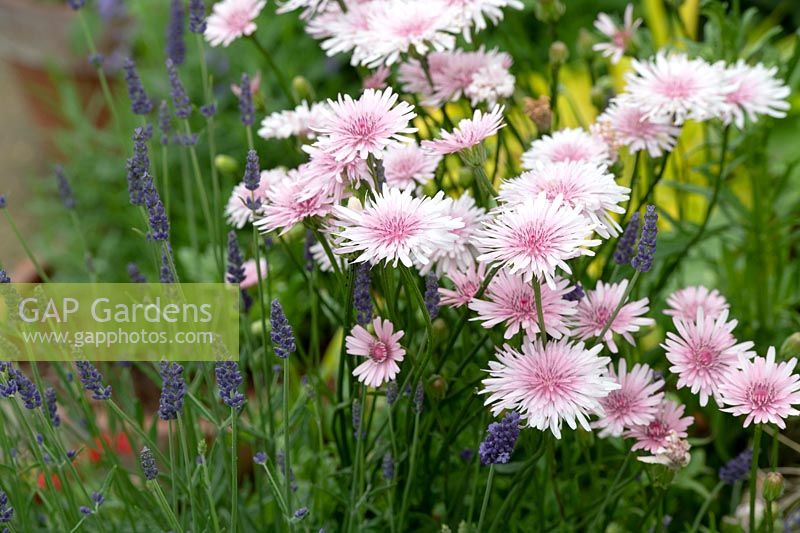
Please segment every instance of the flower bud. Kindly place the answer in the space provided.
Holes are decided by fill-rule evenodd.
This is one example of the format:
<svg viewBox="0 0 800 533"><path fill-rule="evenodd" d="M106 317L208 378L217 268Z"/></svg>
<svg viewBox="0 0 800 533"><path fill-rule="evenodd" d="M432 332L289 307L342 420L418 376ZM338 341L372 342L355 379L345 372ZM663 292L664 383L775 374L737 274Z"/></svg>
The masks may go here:
<svg viewBox="0 0 800 533"><path fill-rule="evenodd" d="M551 64L555 66L564 64L569 57L569 51L567 46L564 42L560 41L556 41L551 44L549 51L549 60Z"/></svg>
<svg viewBox="0 0 800 533"><path fill-rule="evenodd" d="M787 359L793 357L800 356L800 332L796 332L785 339L780 348L779 354L782 359Z"/></svg>
<svg viewBox="0 0 800 533"><path fill-rule="evenodd" d="M599 110L604 110L608 105L609 101L614 95L613 87L611 79L607 76L602 76L595 83L591 90L591 103Z"/></svg>
<svg viewBox="0 0 800 533"><path fill-rule="evenodd" d="M545 134L550 131L552 120L552 111L550 107L550 101L548 96L543 95L535 99L527 97L524 101L524 111L535 124L539 134Z"/></svg>
<svg viewBox="0 0 800 533"><path fill-rule="evenodd" d="M221 173L226 174L235 174L239 172L239 168L238 161L234 158L228 155L224 154L220 154L215 157L214 162L215 166Z"/></svg>
<svg viewBox="0 0 800 533"><path fill-rule="evenodd" d="M446 380L440 375L437 374L432 376L429 380L429 389L432 396L437 399L443 399L445 396L448 389L448 385Z"/></svg>
<svg viewBox="0 0 800 533"><path fill-rule="evenodd" d="M314 101L314 94L313 89L309 81L304 76L295 76L292 81L292 90L298 100L303 101L301 100Z"/></svg>
<svg viewBox="0 0 800 533"><path fill-rule="evenodd" d="M438 336L443 335L448 331L447 323L440 317L432 321L432 326L434 334Z"/></svg>
<svg viewBox="0 0 800 533"><path fill-rule="evenodd" d="M784 480L782 475L777 472L769 472L764 479L762 491L763 498L768 502L776 501L778 499L782 496L784 489Z"/></svg>
<svg viewBox="0 0 800 533"><path fill-rule="evenodd" d="M596 44L597 40L591 32L585 28L580 28L576 43L576 52L579 58L584 59L590 59L596 56L596 54L593 49L594 44Z"/></svg>
<svg viewBox="0 0 800 533"><path fill-rule="evenodd" d="M537 0L534 4L534 13L537 19L545 23L556 23L564 14L566 10L565 4L560 0Z"/></svg>

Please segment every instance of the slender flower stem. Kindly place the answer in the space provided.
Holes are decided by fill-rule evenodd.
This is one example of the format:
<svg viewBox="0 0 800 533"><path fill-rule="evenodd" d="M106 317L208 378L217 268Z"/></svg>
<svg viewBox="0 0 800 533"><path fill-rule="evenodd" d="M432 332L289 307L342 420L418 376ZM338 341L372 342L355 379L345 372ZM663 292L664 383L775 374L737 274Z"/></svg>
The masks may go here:
<svg viewBox="0 0 800 533"><path fill-rule="evenodd" d="M216 502L213 496L210 479L208 472L207 463L204 457L201 467L203 476L204 486L208 502L214 533L220 533L221 531L216 509Z"/></svg>
<svg viewBox="0 0 800 533"><path fill-rule="evenodd" d="M756 514L755 509L757 490L757 480L758 464L760 448L760 444L763 428L763 424L756 424L754 434L752 447L753 453L750 472L749 487L749 527L748 531L755 532Z"/></svg>
<svg viewBox="0 0 800 533"><path fill-rule="evenodd" d="M96 70L101 87L105 100L113 119L117 132L120 133L121 124L119 116L117 112L105 73L101 65L97 65ZM80 9L77 14L87 45L92 56L96 56L98 52L93 39L90 29L83 13Z"/></svg>
<svg viewBox="0 0 800 533"><path fill-rule="evenodd" d="M200 523L197 515L198 507L196 498L194 492L192 478L192 463L189 456L187 437L182 416L179 416L177 420L178 430L178 435L183 458L187 489L189 500L193 531L200 531L199 524Z"/></svg>
<svg viewBox="0 0 800 533"><path fill-rule="evenodd" d="M626 455L624 460L617 473L602 503L598 509L591 523L594 525L598 520L602 519L605 509L610 501L612 496L615 492L624 473L631 459L634 455L632 451L629 451ZM593 527L589 529L594 529ZM601 528L601 530L605 528Z"/></svg>
<svg viewBox="0 0 800 533"><path fill-rule="evenodd" d="M536 310L539 333L542 341L542 345L545 346L547 342L547 335L543 311L541 288L539 280L534 276L532 283Z"/></svg>
<svg viewBox="0 0 800 533"><path fill-rule="evenodd" d="M706 498L694 519L690 533L695 533L698 531L704 517L712 501L714 501L724 486L724 482L719 481Z"/></svg>
<svg viewBox="0 0 800 533"><path fill-rule="evenodd" d="M420 413L418 411L415 416L411 448L409 452L409 468L400 508L400 516L398 522L398 530L403 531L404 524L408 506L408 499L415 472L416 462L416 451L418 442L419 426Z"/></svg>
<svg viewBox="0 0 800 533"><path fill-rule="evenodd" d="M290 412L288 396L289 380L289 358L284 358L283 387L283 422L284 426L283 430L284 434L284 465L285 487L285 498L288 509L292 509L291 471L290 448Z"/></svg>
<svg viewBox="0 0 800 533"><path fill-rule="evenodd" d="M640 271L636 271L632 277L626 289L617 305L605 324L601 332L598 336L599 342L603 343L603 338L610 328L621 309L625 304L632 290L640 275Z"/></svg>
<svg viewBox="0 0 800 533"><path fill-rule="evenodd" d="M238 435L237 420L238 414L234 408L231 408L231 453L230 464L231 470L230 474L231 506L231 522L230 529L231 533L235 533L238 525Z"/></svg>
<svg viewBox="0 0 800 533"><path fill-rule="evenodd" d="M23 248L30 261L31 261L39 277L44 281L49 283L51 280L34 255L15 223L11 215L8 207L0 209L4 214L10 226L18 241Z"/></svg>
<svg viewBox="0 0 800 533"><path fill-rule="evenodd" d="M360 482L360 478L363 474L361 467L360 469L364 447L363 442L365 437L361 426L363 425L363 416L361 423L355 430L356 448L353 463L353 472L350 491L350 498L348 510L347 526L344 531L350 531L353 525L353 516L356 510L356 498L357 492L356 488ZM367 386L362 386L362 391L359 407L364 413L366 398Z"/></svg>
<svg viewBox="0 0 800 533"><path fill-rule="evenodd" d="M152 490L155 496L156 500L165 516L170 523L172 528L177 532L183 533L184 531L172 509L171 509L163 492L157 480L148 480L146 483L148 487Z"/></svg>
<svg viewBox="0 0 800 533"><path fill-rule="evenodd" d="M258 40L253 33L253 35L249 36L249 39L263 56L271 70L272 70L282 91L289 102L293 107L297 105L296 99L291 91L284 75L274 60L271 54Z"/></svg>
<svg viewBox="0 0 800 533"><path fill-rule="evenodd" d="M477 528L478 532L482 531L483 524L491 493L492 484L494 475L494 464L490 465L487 481L480 513Z"/></svg>
<svg viewBox="0 0 800 533"><path fill-rule="evenodd" d="M252 224L252 234L258 284L257 289L259 302L260 312L262 347L262 360L263 370L265 377L265 390L267 410L267 425L269 432L270 441L272 441L274 434L274 417L271 394L272 370L268 360L267 349L268 343L266 319L267 313L267 306L264 296L263 275L261 267L260 248L260 236L256 227ZM255 193L251 191L251 201L255 203ZM253 218L257 214L253 211Z"/></svg>

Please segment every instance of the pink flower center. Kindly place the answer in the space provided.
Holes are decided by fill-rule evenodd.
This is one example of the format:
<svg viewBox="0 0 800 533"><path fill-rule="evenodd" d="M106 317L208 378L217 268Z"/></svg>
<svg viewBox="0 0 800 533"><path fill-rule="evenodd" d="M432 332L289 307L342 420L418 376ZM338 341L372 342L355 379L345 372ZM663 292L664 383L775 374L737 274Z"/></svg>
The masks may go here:
<svg viewBox="0 0 800 533"><path fill-rule="evenodd" d="M377 341L370 347L369 356L373 362L380 363L384 362L387 359L389 352L386 344L381 341Z"/></svg>
<svg viewBox="0 0 800 533"><path fill-rule="evenodd" d="M380 241L385 244L392 244L401 243L416 232L418 224L418 220L410 220L401 214L393 214L384 218L380 221L376 231Z"/></svg>
<svg viewBox="0 0 800 533"><path fill-rule="evenodd" d="M613 311L612 307L604 305L600 305L594 309L594 321L595 325L598 329L602 329L608 321Z"/></svg>
<svg viewBox="0 0 800 533"><path fill-rule="evenodd" d="M774 386L768 383L762 382L751 385L747 392L747 397L750 402L758 408L762 408L767 406L772 403L775 393Z"/></svg>
<svg viewBox="0 0 800 533"><path fill-rule="evenodd" d="M669 427L660 420L653 420L648 426L646 432L649 437L654 440L660 440L664 439L667 435L669 431Z"/></svg>
<svg viewBox="0 0 800 533"><path fill-rule="evenodd" d="M378 126L381 122L381 117L374 113L363 113L349 121L344 128L346 134L350 136L354 139L361 142L371 141L377 134Z"/></svg>
<svg viewBox="0 0 800 533"><path fill-rule="evenodd" d="M562 144L555 147L550 158L553 162L568 161L581 161L590 159L588 151L578 144Z"/></svg>
<svg viewBox="0 0 800 533"><path fill-rule="evenodd" d="M687 98L694 92L695 88L694 83L689 78L670 78L672 79L665 80L661 83L656 85L655 90L664 96L677 99L680 98Z"/></svg>
<svg viewBox="0 0 800 533"><path fill-rule="evenodd" d="M552 241L551 236L540 228L532 227L525 227L518 230L516 237L520 247L528 256L535 257L541 257L551 250L552 246Z"/></svg>
<svg viewBox="0 0 800 533"><path fill-rule="evenodd" d="M244 31L251 22L251 18L249 10L243 9L245 10L234 11L228 14L225 20L228 25L231 32L243 33Z"/></svg>
<svg viewBox="0 0 800 533"><path fill-rule="evenodd" d="M550 398L559 397L570 391L573 387L572 380L569 374L560 369L550 368L539 368L533 372L531 383L532 388L542 394L549 396Z"/></svg>
<svg viewBox="0 0 800 533"><path fill-rule="evenodd" d="M706 346L701 346L694 352L694 357L696 366L704 368L708 368L712 366L716 363L718 352L710 347Z"/></svg>
<svg viewBox="0 0 800 533"><path fill-rule="evenodd" d="M521 319L530 317L534 318L536 317L535 302L531 294L525 293L520 294L518 293L512 296L511 305L516 316Z"/></svg>
<svg viewBox="0 0 800 533"><path fill-rule="evenodd" d="M618 414L616 415L627 413L631 407L631 400L627 393L620 390L616 390L610 392L604 402L605 409L612 414Z"/></svg>
<svg viewBox="0 0 800 533"><path fill-rule="evenodd" d="M619 30L612 36L612 41L615 47L624 50L631 36L629 32L623 30Z"/></svg>

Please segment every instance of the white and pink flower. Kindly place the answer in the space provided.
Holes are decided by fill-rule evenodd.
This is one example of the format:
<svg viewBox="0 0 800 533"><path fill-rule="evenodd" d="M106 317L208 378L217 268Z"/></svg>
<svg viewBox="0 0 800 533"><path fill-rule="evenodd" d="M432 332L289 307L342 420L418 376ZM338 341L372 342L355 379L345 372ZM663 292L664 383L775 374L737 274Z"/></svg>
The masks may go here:
<svg viewBox="0 0 800 533"><path fill-rule="evenodd" d="M400 371L399 363L403 361L406 351L398 342L404 335L403 331L394 332L394 325L390 321L376 317L372 323L374 331L374 335L360 325L356 325L345 340L347 354L367 358L365 362L355 368L352 373L361 383L376 388L394 379Z"/></svg>

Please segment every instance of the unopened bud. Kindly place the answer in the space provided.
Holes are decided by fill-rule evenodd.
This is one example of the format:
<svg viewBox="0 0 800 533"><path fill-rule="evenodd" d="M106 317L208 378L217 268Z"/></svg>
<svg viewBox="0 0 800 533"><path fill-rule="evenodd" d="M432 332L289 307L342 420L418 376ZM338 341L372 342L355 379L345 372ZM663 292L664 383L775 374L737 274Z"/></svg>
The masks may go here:
<svg viewBox="0 0 800 533"><path fill-rule="evenodd" d="M548 96L543 95L535 99L529 97L525 98L523 105L525 113L529 116L536 126L538 133L541 135L549 132L552 124L552 111L550 107L550 100Z"/></svg>
<svg viewBox="0 0 800 533"><path fill-rule="evenodd" d="M566 10L565 4L560 0L537 0L534 4L534 13L537 19L545 23L555 23L563 16Z"/></svg>
<svg viewBox="0 0 800 533"><path fill-rule="evenodd" d="M593 34L585 28L580 28L576 43L576 52L578 56L583 59L587 59L595 57L595 53L593 49L594 44L596 44L597 40Z"/></svg>
<svg viewBox="0 0 800 533"><path fill-rule="evenodd" d="M238 161L234 158L228 155L220 154L215 157L214 162L215 166L221 173L226 174L235 174L239 172L239 166Z"/></svg>
<svg viewBox="0 0 800 533"><path fill-rule="evenodd" d="M763 483L763 497L765 501L770 502L775 501L781 497L784 491L784 480L782 475L777 472L769 472L766 476Z"/></svg>
<svg viewBox="0 0 800 533"><path fill-rule="evenodd" d="M569 57L569 51L567 46L564 42L560 41L556 41L551 44L549 51L549 60L552 65L561 65L565 63Z"/></svg>
<svg viewBox="0 0 800 533"><path fill-rule="evenodd" d="M314 91L309 81L304 76L295 76L292 81L292 89L297 99L301 101L303 100L310 101L314 101Z"/></svg>
<svg viewBox="0 0 800 533"><path fill-rule="evenodd" d="M781 346L779 353L780 353L781 358L785 359L800 356L800 332L796 332L785 339Z"/></svg>
<svg viewBox="0 0 800 533"><path fill-rule="evenodd" d="M442 335L446 333L448 329L447 324L441 317L437 317L432 323L432 328L435 335Z"/></svg>
<svg viewBox="0 0 800 533"><path fill-rule="evenodd" d="M433 375L429 380L429 389L432 396L437 399L443 399L447 393L448 387L447 381L440 375Z"/></svg>

